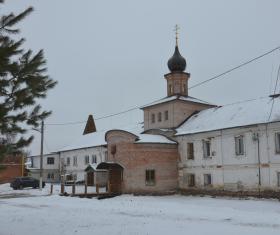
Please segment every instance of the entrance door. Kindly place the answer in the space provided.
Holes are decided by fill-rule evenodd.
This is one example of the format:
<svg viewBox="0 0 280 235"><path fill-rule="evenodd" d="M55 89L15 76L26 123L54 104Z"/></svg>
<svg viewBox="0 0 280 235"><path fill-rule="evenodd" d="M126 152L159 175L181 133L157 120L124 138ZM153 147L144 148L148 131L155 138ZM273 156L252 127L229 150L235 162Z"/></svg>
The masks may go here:
<svg viewBox="0 0 280 235"><path fill-rule="evenodd" d="M109 176L110 188L112 193L121 193L122 174L122 169L118 167L112 167L110 170Z"/></svg>
<svg viewBox="0 0 280 235"><path fill-rule="evenodd" d="M90 186L94 186L94 172L88 172L87 175L87 185Z"/></svg>

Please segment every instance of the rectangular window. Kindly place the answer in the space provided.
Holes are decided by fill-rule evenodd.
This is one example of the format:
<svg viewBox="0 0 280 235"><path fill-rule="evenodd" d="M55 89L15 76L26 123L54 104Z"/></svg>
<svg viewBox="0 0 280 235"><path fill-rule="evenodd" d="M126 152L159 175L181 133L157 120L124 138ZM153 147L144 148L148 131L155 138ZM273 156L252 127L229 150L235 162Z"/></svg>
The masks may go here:
<svg viewBox="0 0 280 235"><path fill-rule="evenodd" d="M151 117L151 122L154 123L155 123L155 114L152 114Z"/></svg>
<svg viewBox="0 0 280 235"><path fill-rule="evenodd" d="M70 157L67 157L67 166L70 166Z"/></svg>
<svg viewBox="0 0 280 235"><path fill-rule="evenodd" d="M53 165L54 163L54 157L48 157L47 160L47 164L49 165Z"/></svg>
<svg viewBox="0 0 280 235"><path fill-rule="evenodd" d="M151 186L155 185L155 170L146 170L146 185Z"/></svg>
<svg viewBox="0 0 280 235"><path fill-rule="evenodd" d="M160 111L158 114L158 122L161 122L162 120L162 113Z"/></svg>
<svg viewBox="0 0 280 235"><path fill-rule="evenodd" d="M187 159L194 159L194 147L193 143L187 143Z"/></svg>
<svg viewBox="0 0 280 235"><path fill-rule="evenodd" d="M92 164L98 163L97 162L97 156L96 155L92 155Z"/></svg>
<svg viewBox="0 0 280 235"><path fill-rule="evenodd" d="M210 158L211 156L211 144L210 140L203 140L203 157L206 158Z"/></svg>
<svg viewBox="0 0 280 235"><path fill-rule="evenodd" d="M280 133L276 133L275 136L276 151L276 153L278 153L279 155L280 151Z"/></svg>
<svg viewBox="0 0 280 235"><path fill-rule="evenodd" d="M277 186L280 187L280 172L277 172Z"/></svg>
<svg viewBox="0 0 280 235"><path fill-rule="evenodd" d="M240 155L244 155L244 137L242 136L239 136L235 137L235 151L237 156Z"/></svg>
<svg viewBox="0 0 280 235"><path fill-rule="evenodd" d="M193 174L188 174L187 177L188 186L190 187L194 187L195 185L195 175Z"/></svg>
<svg viewBox="0 0 280 235"><path fill-rule="evenodd" d="M77 162L77 156L74 156L73 159L73 166L77 166L78 165Z"/></svg>
<svg viewBox="0 0 280 235"><path fill-rule="evenodd" d="M168 111L165 111L164 114L165 121L168 120Z"/></svg>
<svg viewBox="0 0 280 235"><path fill-rule="evenodd" d="M204 174L204 186L208 186L212 184L211 174Z"/></svg>
<svg viewBox="0 0 280 235"><path fill-rule="evenodd" d="M84 159L84 161L85 165L89 164L89 156L87 154Z"/></svg>

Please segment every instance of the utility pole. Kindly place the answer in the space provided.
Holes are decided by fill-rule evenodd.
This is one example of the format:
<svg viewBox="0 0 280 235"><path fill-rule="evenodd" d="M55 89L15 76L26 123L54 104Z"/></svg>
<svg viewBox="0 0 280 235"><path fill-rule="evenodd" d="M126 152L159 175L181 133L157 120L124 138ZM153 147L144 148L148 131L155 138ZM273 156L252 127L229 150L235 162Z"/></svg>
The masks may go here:
<svg viewBox="0 0 280 235"><path fill-rule="evenodd" d="M43 180L43 151L44 135L44 122L42 119L41 126L41 132L40 130L41 136L41 146L40 150L41 148L40 155L40 186L39 184L40 190L42 190Z"/></svg>

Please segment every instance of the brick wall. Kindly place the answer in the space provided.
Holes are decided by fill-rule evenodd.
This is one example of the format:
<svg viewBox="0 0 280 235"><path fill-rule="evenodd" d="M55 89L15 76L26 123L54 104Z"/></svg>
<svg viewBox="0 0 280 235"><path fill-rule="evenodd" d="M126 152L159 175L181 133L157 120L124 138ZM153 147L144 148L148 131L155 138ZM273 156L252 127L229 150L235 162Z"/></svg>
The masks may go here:
<svg viewBox="0 0 280 235"><path fill-rule="evenodd" d="M108 161L119 163L124 168L123 172L122 191L126 193L164 193L177 190L178 186L178 173L177 169L178 155L177 145L169 144L142 144L134 143L135 138L131 134L119 131L112 131L107 135L108 149ZM155 169L155 186L150 186L146 185L146 177L145 179L146 170L151 170ZM117 153L112 154L110 150L115 147Z"/></svg>
<svg viewBox="0 0 280 235"><path fill-rule="evenodd" d="M2 167L5 167L2 169L0 169L0 183L5 183L10 182L13 178L17 177L22 176L22 156L7 156L9 157L5 157L3 161L0 163Z"/></svg>

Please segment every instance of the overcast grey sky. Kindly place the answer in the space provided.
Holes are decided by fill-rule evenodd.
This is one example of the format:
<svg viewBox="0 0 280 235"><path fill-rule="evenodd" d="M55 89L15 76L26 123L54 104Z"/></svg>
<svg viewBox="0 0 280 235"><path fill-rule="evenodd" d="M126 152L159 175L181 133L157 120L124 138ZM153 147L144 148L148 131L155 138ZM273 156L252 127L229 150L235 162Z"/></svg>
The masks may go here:
<svg viewBox="0 0 280 235"><path fill-rule="evenodd" d="M217 74L280 45L279 14L280 0L180 0L143 0L139 1L125 0L112 1L76 0L7 0L2 11L19 12L32 5L36 11L21 24L22 36L26 38L25 46L36 51L43 48L47 59L49 75L60 83L42 103L43 108L53 110L53 114L45 123L61 123L86 120L89 113L97 117L128 109L135 106L142 105L166 96L166 85L163 76L168 70L166 63L174 50L174 24L180 24L179 45L181 53L187 60L187 71L191 73L190 86ZM276 70L280 63L280 51L277 52L228 75L224 79L211 82L191 90L189 95L218 104L223 104L268 95L272 92L271 83L276 81ZM70 143L82 134L84 124L64 126L46 126L46 144L45 151L54 151ZM97 121L97 129L112 128L116 125L120 126L131 125L142 119L142 111L134 111L121 116ZM36 138L30 149L34 154L39 152L39 137L36 133Z"/></svg>

